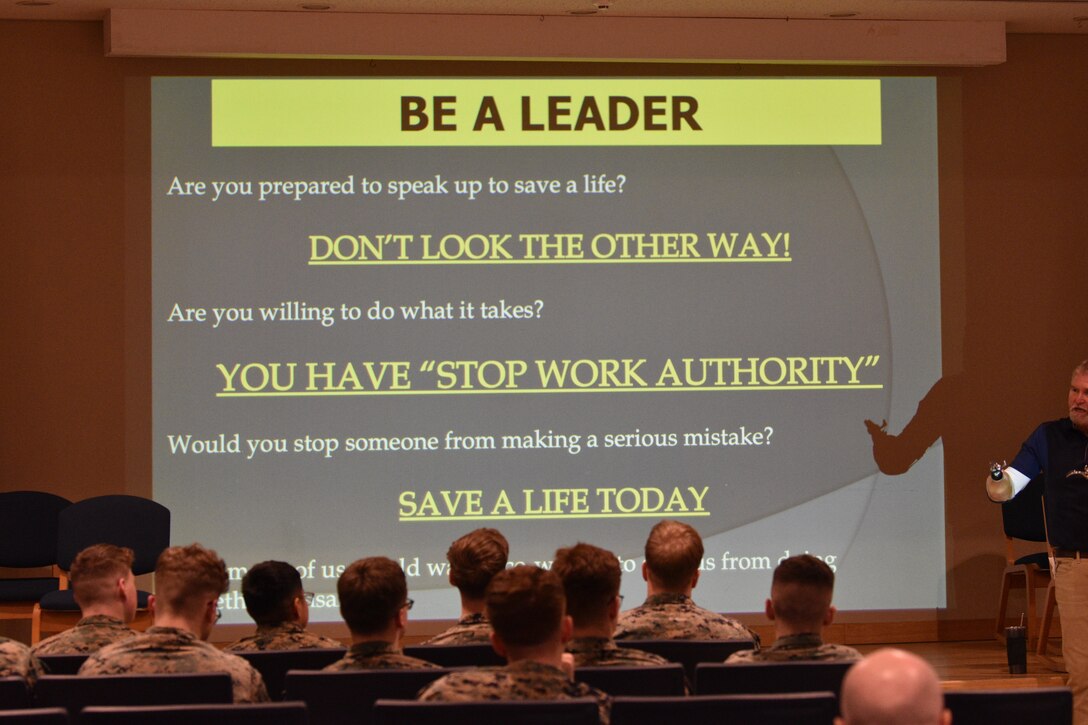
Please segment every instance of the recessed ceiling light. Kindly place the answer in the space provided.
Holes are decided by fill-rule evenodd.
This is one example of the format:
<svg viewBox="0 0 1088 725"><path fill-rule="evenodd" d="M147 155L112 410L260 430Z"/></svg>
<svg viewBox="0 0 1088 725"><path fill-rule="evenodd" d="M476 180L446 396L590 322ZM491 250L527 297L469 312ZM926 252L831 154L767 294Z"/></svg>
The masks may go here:
<svg viewBox="0 0 1088 725"><path fill-rule="evenodd" d="M859 14L855 11L844 11L842 12L838 12L828 13L826 17L834 19L850 18L855 17Z"/></svg>

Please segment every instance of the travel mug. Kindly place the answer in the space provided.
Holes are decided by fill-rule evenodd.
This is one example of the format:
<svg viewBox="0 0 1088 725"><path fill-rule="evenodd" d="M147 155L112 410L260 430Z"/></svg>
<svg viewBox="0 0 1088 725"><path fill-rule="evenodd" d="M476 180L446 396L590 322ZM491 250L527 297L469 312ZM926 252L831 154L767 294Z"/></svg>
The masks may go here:
<svg viewBox="0 0 1088 725"><path fill-rule="evenodd" d="M1009 670L1010 674L1026 674L1026 644L1027 628L1023 626L1012 626L1005 628L1007 655Z"/></svg>

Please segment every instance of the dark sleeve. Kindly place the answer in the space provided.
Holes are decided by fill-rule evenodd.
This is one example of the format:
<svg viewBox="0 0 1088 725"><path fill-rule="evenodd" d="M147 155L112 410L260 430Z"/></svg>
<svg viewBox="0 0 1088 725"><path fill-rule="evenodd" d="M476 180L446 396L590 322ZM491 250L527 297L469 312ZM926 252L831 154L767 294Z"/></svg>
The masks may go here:
<svg viewBox="0 0 1088 725"><path fill-rule="evenodd" d="M1023 474L1029 479L1033 479L1048 466L1048 450L1046 428L1048 424L1044 423L1036 428L1028 439L1023 443L1019 452L1012 462L1011 467Z"/></svg>

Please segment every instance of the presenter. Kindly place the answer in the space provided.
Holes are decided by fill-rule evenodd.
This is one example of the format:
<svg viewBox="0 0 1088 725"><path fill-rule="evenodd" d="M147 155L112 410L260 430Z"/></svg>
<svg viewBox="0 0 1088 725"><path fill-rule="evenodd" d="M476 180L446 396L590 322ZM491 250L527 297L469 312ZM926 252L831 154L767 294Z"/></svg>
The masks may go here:
<svg viewBox="0 0 1088 725"><path fill-rule="evenodd" d="M1049 541L1055 552L1054 576L1057 602L1062 618L1063 654L1074 696L1074 721L1076 725L1088 725L1088 360L1083 360L1073 371L1068 396L1069 417L1041 424L1023 444L1012 464L1003 470L996 464L986 482L987 493L992 501L1003 502L1018 494L1035 475L1043 473L1046 521Z"/></svg>

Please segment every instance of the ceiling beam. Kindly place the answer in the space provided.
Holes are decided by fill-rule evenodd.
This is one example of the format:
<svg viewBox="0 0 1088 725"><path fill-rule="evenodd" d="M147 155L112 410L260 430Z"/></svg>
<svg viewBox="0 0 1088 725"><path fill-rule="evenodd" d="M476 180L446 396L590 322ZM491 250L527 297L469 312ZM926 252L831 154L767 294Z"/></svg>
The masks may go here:
<svg viewBox="0 0 1088 725"><path fill-rule="evenodd" d="M268 57L321 58L577 60L640 62L695 62L971 66L998 64L1006 60L1005 25L999 21L909 21L533 16L267 12L111 9L105 25L107 55L113 57Z"/></svg>

